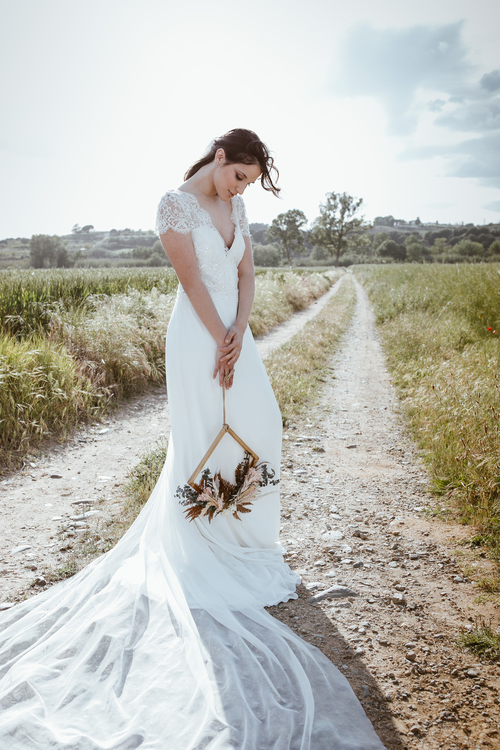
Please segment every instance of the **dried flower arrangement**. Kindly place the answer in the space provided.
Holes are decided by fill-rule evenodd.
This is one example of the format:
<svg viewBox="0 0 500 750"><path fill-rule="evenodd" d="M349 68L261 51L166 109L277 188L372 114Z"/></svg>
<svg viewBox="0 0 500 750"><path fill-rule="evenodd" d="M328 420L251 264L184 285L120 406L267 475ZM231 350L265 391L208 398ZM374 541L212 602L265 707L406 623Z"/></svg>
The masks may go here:
<svg viewBox="0 0 500 750"><path fill-rule="evenodd" d="M182 505L188 507L185 511L187 518L191 521L196 518L207 516L210 523L216 515L231 513L236 518L241 520L239 513L247 513L251 511L250 506L259 488L280 483L278 479L274 479L275 472L269 469L265 462L259 463L245 451L245 456L236 469L234 484L222 478L220 472L216 472L213 477L208 467L201 473L200 483L187 484L177 488L176 496Z"/></svg>

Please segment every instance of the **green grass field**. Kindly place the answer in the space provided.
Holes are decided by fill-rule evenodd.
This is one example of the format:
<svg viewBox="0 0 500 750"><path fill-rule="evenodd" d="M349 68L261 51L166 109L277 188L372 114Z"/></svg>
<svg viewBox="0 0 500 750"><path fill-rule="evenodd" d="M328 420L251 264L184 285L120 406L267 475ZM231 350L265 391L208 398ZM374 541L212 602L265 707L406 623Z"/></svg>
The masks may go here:
<svg viewBox="0 0 500 750"><path fill-rule="evenodd" d="M177 288L178 282L174 270L161 268L141 269L118 268L120 269L88 269L8 270L0 271L0 323L4 332L20 336L25 336L49 329L53 311L75 309L86 306L90 308L98 307L101 297L126 292L131 289L147 292L155 288L165 294L174 292Z"/></svg>

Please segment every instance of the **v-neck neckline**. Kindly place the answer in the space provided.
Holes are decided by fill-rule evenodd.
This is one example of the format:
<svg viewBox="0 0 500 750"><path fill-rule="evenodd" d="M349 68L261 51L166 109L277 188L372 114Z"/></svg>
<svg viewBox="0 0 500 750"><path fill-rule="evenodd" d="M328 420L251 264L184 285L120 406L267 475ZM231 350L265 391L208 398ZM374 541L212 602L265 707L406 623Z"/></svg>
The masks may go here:
<svg viewBox="0 0 500 750"><path fill-rule="evenodd" d="M178 191L186 194L190 196L195 200L197 205L202 212L206 213L209 219L211 227L215 230L221 239L227 252L230 251L233 246L236 239L237 225L233 218L234 212L233 198L231 198L231 211L230 220L233 225L234 229L233 239L230 246L228 246L220 230L216 227L211 215L208 210L201 205L196 195L188 191L182 190Z"/></svg>

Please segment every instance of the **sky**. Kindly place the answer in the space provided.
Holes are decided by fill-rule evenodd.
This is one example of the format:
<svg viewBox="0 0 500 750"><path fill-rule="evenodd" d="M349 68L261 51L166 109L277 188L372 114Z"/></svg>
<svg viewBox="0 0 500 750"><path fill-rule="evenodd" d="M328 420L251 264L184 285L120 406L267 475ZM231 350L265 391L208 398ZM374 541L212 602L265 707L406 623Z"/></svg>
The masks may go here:
<svg viewBox="0 0 500 750"><path fill-rule="evenodd" d="M500 221L500 3L496 0L356 0L245 0L25 0L0 0L0 238L69 233L74 224L92 224L97 229L153 229L157 203L166 190L180 186L186 169L199 158L212 138L238 126L253 129L271 148L280 171L281 199L263 191L257 182L244 194L250 221L270 223L278 214L297 207L312 223L327 192L346 192L363 200L363 213L367 220L391 214L398 219L480 224Z"/></svg>

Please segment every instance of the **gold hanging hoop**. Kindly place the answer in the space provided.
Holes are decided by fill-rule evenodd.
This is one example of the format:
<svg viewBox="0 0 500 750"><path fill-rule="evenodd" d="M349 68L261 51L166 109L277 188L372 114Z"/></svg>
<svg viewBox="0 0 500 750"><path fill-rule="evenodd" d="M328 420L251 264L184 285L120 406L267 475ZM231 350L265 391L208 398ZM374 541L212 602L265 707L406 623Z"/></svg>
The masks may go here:
<svg viewBox="0 0 500 750"><path fill-rule="evenodd" d="M233 370L223 378L223 422L222 427L209 449L185 485L178 487L175 495L184 508L186 517L190 522L204 516L210 523L216 515L229 513L237 519L241 520L241 515L251 512L251 507L257 492L263 487L279 484L279 479L275 479L275 471L269 468L266 462L259 462L259 458L226 422L225 397L226 383L233 374ZM246 454L236 467L234 480L223 479L219 471L212 474L208 468L203 469L218 444L227 432L243 449ZM201 471L202 474L199 484L195 481Z"/></svg>
<svg viewBox="0 0 500 750"><path fill-rule="evenodd" d="M258 455L248 446L226 422L226 406L225 402L226 392L226 383L234 373L234 369L225 376L222 387L223 397L223 423L221 429L204 456L192 474L187 483L195 490L195 481L204 466L225 434L229 434L243 449L247 453L252 457L252 465L256 465L259 459Z"/></svg>

